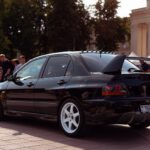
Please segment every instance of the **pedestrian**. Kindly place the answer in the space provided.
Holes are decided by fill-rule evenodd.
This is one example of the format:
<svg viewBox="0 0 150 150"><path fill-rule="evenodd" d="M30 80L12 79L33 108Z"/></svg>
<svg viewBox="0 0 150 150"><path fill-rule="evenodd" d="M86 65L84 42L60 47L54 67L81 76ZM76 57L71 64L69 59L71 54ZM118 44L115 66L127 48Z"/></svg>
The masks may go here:
<svg viewBox="0 0 150 150"><path fill-rule="evenodd" d="M15 68L19 63L18 59L15 58L10 61L11 63L11 74L13 74Z"/></svg>
<svg viewBox="0 0 150 150"><path fill-rule="evenodd" d="M2 82L2 78L3 72L1 61L0 63L0 82Z"/></svg>
<svg viewBox="0 0 150 150"><path fill-rule="evenodd" d="M144 59L140 59L140 66L142 70L142 71L147 72L149 72L150 70L150 65L145 62Z"/></svg>
<svg viewBox="0 0 150 150"><path fill-rule="evenodd" d="M21 67L25 64L26 60L25 56L24 55L20 55L18 58L19 64L15 66L14 72L15 72Z"/></svg>
<svg viewBox="0 0 150 150"><path fill-rule="evenodd" d="M1 55L0 58L0 82L2 82L2 77L3 73L2 64Z"/></svg>
<svg viewBox="0 0 150 150"><path fill-rule="evenodd" d="M0 54L0 59L2 70L3 71L2 74L2 80L0 81L5 81L10 75L11 70L11 66L10 62L4 54Z"/></svg>

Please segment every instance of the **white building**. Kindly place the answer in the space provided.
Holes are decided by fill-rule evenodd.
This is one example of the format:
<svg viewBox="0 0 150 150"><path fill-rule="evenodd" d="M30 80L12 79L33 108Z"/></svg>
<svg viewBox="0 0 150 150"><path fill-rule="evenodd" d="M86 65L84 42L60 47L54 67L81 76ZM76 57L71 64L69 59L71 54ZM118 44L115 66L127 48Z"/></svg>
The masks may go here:
<svg viewBox="0 0 150 150"><path fill-rule="evenodd" d="M145 57L150 55L150 0L147 0L147 7L139 9L132 10L131 17L131 51L133 51L136 55L140 56Z"/></svg>

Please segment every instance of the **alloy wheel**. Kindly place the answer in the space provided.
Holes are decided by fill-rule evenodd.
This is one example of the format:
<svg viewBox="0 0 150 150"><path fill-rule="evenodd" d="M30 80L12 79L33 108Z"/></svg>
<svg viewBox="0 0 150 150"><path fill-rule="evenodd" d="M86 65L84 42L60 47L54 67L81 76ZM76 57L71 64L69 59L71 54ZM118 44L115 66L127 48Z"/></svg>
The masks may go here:
<svg viewBox="0 0 150 150"><path fill-rule="evenodd" d="M78 107L72 102L66 102L68 103L64 104L61 110L60 118L61 124L62 127L65 132L69 134L75 133L78 129L80 125L80 113Z"/></svg>

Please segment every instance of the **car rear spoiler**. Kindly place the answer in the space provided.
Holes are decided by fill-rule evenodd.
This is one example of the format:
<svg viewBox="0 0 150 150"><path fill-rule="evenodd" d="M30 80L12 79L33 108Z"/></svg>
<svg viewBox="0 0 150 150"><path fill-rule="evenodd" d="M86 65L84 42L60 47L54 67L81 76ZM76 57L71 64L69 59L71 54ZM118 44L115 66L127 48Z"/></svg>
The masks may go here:
<svg viewBox="0 0 150 150"><path fill-rule="evenodd" d="M116 75L119 74L117 75L121 74L121 72L124 61L127 57L124 55L118 55L111 61L110 62L102 71L104 74L109 74Z"/></svg>
<svg viewBox="0 0 150 150"><path fill-rule="evenodd" d="M126 59L131 60L141 60L141 59L145 61L150 61L150 58L144 57L133 57L129 56L127 57L126 58Z"/></svg>

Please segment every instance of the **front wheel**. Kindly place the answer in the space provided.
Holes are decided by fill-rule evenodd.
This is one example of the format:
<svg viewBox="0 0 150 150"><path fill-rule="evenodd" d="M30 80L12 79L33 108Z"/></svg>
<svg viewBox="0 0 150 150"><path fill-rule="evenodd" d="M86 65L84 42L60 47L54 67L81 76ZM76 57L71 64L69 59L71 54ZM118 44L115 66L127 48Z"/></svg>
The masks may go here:
<svg viewBox="0 0 150 150"><path fill-rule="evenodd" d="M75 100L71 99L70 99L68 100L67 100L61 105L59 115L59 122L62 129L67 136L69 136L73 137L81 135L81 133L83 129L84 120L83 113L79 104Z"/></svg>

